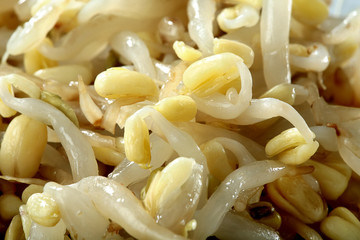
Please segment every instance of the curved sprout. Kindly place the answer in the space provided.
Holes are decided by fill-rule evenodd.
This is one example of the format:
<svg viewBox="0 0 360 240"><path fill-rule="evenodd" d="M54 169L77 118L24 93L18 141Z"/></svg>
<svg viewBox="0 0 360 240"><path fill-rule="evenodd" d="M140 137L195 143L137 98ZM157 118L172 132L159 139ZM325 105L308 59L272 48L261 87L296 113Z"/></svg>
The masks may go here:
<svg viewBox="0 0 360 240"><path fill-rule="evenodd" d="M143 207L141 202L137 199L131 191L122 185L114 181L101 176L91 177L85 178L72 186L88 196L97 209L102 215L123 227L129 234L138 239L151 239L166 240L170 239L179 240L183 240L186 238L175 234L169 230L157 224L153 218L149 215Z"/></svg>
<svg viewBox="0 0 360 240"><path fill-rule="evenodd" d="M290 62L291 65L307 71L312 71L321 72L323 71L329 66L330 62L330 55L326 47L322 44L318 43L313 43L315 50L312 51L308 57L294 55L290 54L289 58Z"/></svg>
<svg viewBox="0 0 360 240"><path fill-rule="evenodd" d="M280 116L286 119L297 128L304 138L307 143L311 143L315 137L314 133L310 129L305 121L297 111L290 105L284 102L274 98L265 98L261 99L256 99L252 100L250 105L238 118L228 121L235 124L244 125L248 125L260 122L267 119Z"/></svg>
<svg viewBox="0 0 360 240"><path fill-rule="evenodd" d="M60 111L51 105L38 99L28 98L17 98L12 96L8 91L8 81L9 75L0 77L0 99L8 106L23 114L49 125L52 125L58 136L67 154L70 163L74 181L77 181L88 176L98 175L98 169L96 160L91 146L84 136L80 132L78 128Z"/></svg>
<svg viewBox="0 0 360 240"><path fill-rule="evenodd" d="M26 77L16 74L7 74L9 75L4 75L6 76L2 78L6 78L7 83L12 85L16 88L26 93L29 97L38 99L39 97L40 99L41 92L40 88L33 82L28 80Z"/></svg>
<svg viewBox="0 0 360 240"><path fill-rule="evenodd" d="M193 239L205 239L217 230L225 216L226 212L228 212L234 204L240 192L244 190L254 188L272 182L288 173L288 169L283 163L267 160L269 161L259 161L251 163L237 169L227 176L217 189L211 196L203 208L194 215L197 222L197 227L194 232Z"/></svg>
<svg viewBox="0 0 360 240"><path fill-rule="evenodd" d="M233 88L228 89L226 96L219 93L216 93L209 96L201 98L196 96L195 94L191 95L197 104L198 110L207 114L214 117L221 119L232 119L238 117L250 104L252 97L252 77L250 72L246 65L242 62L236 63L239 72L241 83L241 88L239 93Z"/></svg>
<svg viewBox="0 0 360 240"><path fill-rule="evenodd" d="M74 29L63 38L59 46L52 47L46 44L39 45L39 51L48 58L60 61L63 60L69 60L86 61L90 60L99 54L106 46L111 36L119 31L126 30L138 31L143 30L152 29L155 24L153 21L144 21L122 18L124 17L99 15Z"/></svg>
<svg viewBox="0 0 360 240"><path fill-rule="evenodd" d="M49 31L53 28L57 21L60 15L64 10L66 6L69 2L69 0L61 0L59 1L52 1L48 4L39 9L33 17L29 21L25 23L23 27L19 26L10 38L7 44L6 54L3 55L2 63L6 62L8 54L14 55L18 55L24 53L29 50L38 46L46 36Z"/></svg>
<svg viewBox="0 0 360 240"><path fill-rule="evenodd" d="M73 238L84 239L101 239L105 234L107 230L109 223L108 219L101 215L87 195L69 186L64 186L53 182L49 182L44 187L44 192L50 195L55 201L61 213L61 217L70 233Z"/></svg>
<svg viewBox="0 0 360 240"><path fill-rule="evenodd" d="M219 15L217 16L217 20L220 27L223 31L230 32L236 29L243 27L251 27L257 24L260 18L258 10L251 6L246 4L240 4L236 6L231 8L227 8L223 9ZM234 16L235 13L235 18Z"/></svg>
<svg viewBox="0 0 360 240"><path fill-rule="evenodd" d="M200 145L215 138L220 137L225 137L236 141L245 146L246 149L257 159L266 159L267 157L263 146L256 142L235 132L222 128L216 127L209 125L192 122L182 122L176 124L180 129L192 134L193 139Z"/></svg>
<svg viewBox="0 0 360 240"><path fill-rule="evenodd" d="M229 138L223 137L218 137L213 139L213 140L218 142L226 149L230 151L234 154L238 161L239 166L245 165L245 164L256 161L256 160L251 154L245 147L244 145L239 142Z"/></svg>
<svg viewBox="0 0 360 240"><path fill-rule="evenodd" d="M110 41L110 46L117 52L133 63L137 71L146 75L154 79L156 78L156 73L154 65L150 57L149 51L145 43L140 39L136 33L128 31L124 31L117 34L112 37Z"/></svg>
<svg viewBox="0 0 360 240"><path fill-rule="evenodd" d="M345 190L352 171L360 176L360 116L357 83L360 72L357 67L360 57L360 10L353 11L344 19L328 18L329 5L322 0L143 0L0 0L0 53L3 64L0 68L0 109L4 122L0 126L3 131L14 114L24 114L48 124L48 144L43 155L38 173L43 179L0 176L0 184L7 192L20 191L5 182L45 185L45 194L49 194L55 199L61 210L60 224L49 228L32 222L24 204L20 209L26 238L47 239L64 239L64 233L80 239L134 238L139 239L184 239L190 235L190 239L206 239L209 235L223 239L279 239L284 233L282 228L277 231L235 213L244 210L248 204L259 199L265 184L287 175L302 175L307 184L318 193L320 188L327 202L334 198L326 196L323 186L327 176L340 182L339 192ZM116 101L95 94L92 75L118 65L131 63L124 67L148 75L158 88L162 87L160 99L171 96L189 95L193 107L191 113L181 115L178 105L157 103L158 98L145 101L145 97L125 97ZM284 163L317 150L317 139L323 147L315 156L327 162L342 160L340 172L311 160L298 170ZM45 90L58 95L72 106L80 119L80 130L50 102ZM280 155L264 149L264 142L292 124L297 128L296 135L274 139L281 142ZM118 165L107 177L98 177L98 168L92 147L101 163L101 175L107 174L107 164ZM269 158L270 154L282 161L255 161ZM68 65L80 62L88 67L75 68ZM293 149L288 147L297 139L301 146ZM339 198L336 203L350 203L348 198ZM214 61L209 58L220 55L229 57ZM284 194L285 198L300 192L292 187L293 193ZM83 76L85 85L77 79L79 74ZM307 230L293 228L301 235ZM348 104L353 108L335 105L339 103ZM314 165L321 167L311 175ZM61 74L66 64L69 72ZM182 107L187 106L188 102L179 101ZM147 158L140 158L145 148ZM71 186L62 186L75 181L79 181ZM48 36L54 45L45 42ZM286 118L273 124L278 117ZM63 184L45 183L50 180ZM53 63L60 65L49 70ZM6 66L7 61L17 67ZM328 104L321 96L335 104ZM131 121L133 115L140 122ZM248 134L251 140L239 134ZM179 165L178 159L187 159ZM61 142L64 148L57 149ZM202 143L204 154L199 147ZM296 85L289 84L292 79Z"/></svg>
<svg viewBox="0 0 360 240"><path fill-rule="evenodd" d="M153 132L159 135L164 135L167 140L171 146L179 155L179 156L193 158L207 170L206 159L199 147L193 139L189 134L177 128L171 123L160 113L156 110L150 107L145 107L134 113L137 114L146 121L148 128Z"/></svg>
<svg viewBox="0 0 360 240"><path fill-rule="evenodd" d="M187 10L189 19L188 27L190 36L193 41L197 44L199 48L205 56L213 54L213 38L214 40L213 31L213 22L215 14L216 8L216 4L214 0L190 0L188 4Z"/></svg>
<svg viewBox="0 0 360 240"><path fill-rule="evenodd" d="M166 119L163 115L153 108L149 107L144 107L136 112L140 117L144 119L149 129L154 133L160 135L164 135L168 142L174 150L179 156L184 157L193 158L196 162L204 167L201 178L203 187L201 196L200 205L204 204L206 200L207 194L207 176L208 172L207 162L206 158L192 137L187 133L181 130L176 127Z"/></svg>

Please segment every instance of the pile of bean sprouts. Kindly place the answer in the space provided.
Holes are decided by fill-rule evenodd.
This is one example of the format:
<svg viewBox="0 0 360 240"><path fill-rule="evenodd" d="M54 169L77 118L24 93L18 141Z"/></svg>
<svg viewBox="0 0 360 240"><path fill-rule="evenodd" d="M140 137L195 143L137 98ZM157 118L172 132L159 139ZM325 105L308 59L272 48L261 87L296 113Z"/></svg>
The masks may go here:
<svg viewBox="0 0 360 240"><path fill-rule="evenodd" d="M293 239L360 239L360 67L360 10L354 10L342 19L329 15L330 1L322 0L20 0L0 0L0 173L0 235L6 239Z"/></svg>

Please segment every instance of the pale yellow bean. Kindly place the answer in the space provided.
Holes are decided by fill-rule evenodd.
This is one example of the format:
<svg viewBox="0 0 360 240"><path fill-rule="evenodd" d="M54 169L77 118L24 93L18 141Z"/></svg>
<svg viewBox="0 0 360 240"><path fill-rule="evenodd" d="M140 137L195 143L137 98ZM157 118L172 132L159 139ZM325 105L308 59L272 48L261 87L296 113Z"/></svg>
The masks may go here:
<svg viewBox="0 0 360 240"><path fill-rule="evenodd" d="M359 220L351 211L344 207L338 207L336 208L330 212L329 216L336 216L340 217L348 222L353 224L357 227L360 228L360 222Z"/></svg>
<svg viewBox="0 0 360 240"><path fill-rule="evenodd" d="M138 97L146 97L151 99L159 97L158 96L159 91L154 81L148 76L138 72L129 70L119 67L115 67L106 70L98 75L95 80L94 86L96 91L99 95L103 97L115 99L119 98Z"/></svg>
<svg viewBox="0 0 360 240"><path fill-rule="evenodd" d="M240 82L240 78L239 71L237 65L238 62L244 62L239 56L231 53L221 53L200 60L195 62L188 67L185 71L183 75L183 82L185 86L185 91L196 94L201 97L205 97L210 95L216 92L224 92L230 87L229 84L231 84L235 86L239 86Z"/></svg>
<svg viewBox="0 0 360 240"><path fill-rule="evenodd" d="M215 54L218 54L228 52L235 54L242 58L247 67L251 67L254 61L254 52L250 47L243 43L234 40L222 39L215 38L214 41L214 45L213 50Z"/></svg>
<svg viewBox="0 0 360 240"><path fill-rule="evenodd" d="M280 153L277 157L277 159L286 164L292 165L296 165L301 164L305 162L310 159L310 158L317 150L320 144L316 141L314 141L310 143L302 144L292 149L290 149Z"/></svg>
<svg viewBox="0 0 360 240"><path fill-rule="evenodd" d="M61 218L60 213L60 211L57 204L53 198L49 195L45 193L36 193L32 195L31 195L26 204L27 210L28 213L32 220L37 223L43 226L50 227L54 226L58 223Z"/></svg>
<svg viewBox="0 0 360 240"><path fill-rule="evenodd" d="M280 134L271 139L266 145L265 150L267 155L271 157L274 156L287 149L295 147L301 144L305 144L306 142L305 140L296 128L291 128L289 129L284 131Z"/></svg>
<svg viewBox="0 0 360 240"><path fill-rule="evenodd" d="M209 171L217 180L222 181L225 179L228 174L229 174L236 169L232 166L230 164L224 148L220 143L214 140L211 140L201 145L200 148L207 160Z"/></svg>
<svg viewBox="0 0 360 240"><path fill-rule="evenodd" d="M320 226L321 231L328 237L335 240L350 239L360 239L360 223L358 219L354 215L354 214L347 209L343 207L338 207L333 210L325 220L323 220Z"/></svg>
<svg viewBox="0 0 360 240"><path fill-rule="evenodd" d="M273 138L266 144L265 149L266 154L270 157L277 155L277 159L287 164L296 165L301 164L305 162L318 150L319 144L316 140L309 143L308 144L300 133L296 128L291 128L284 131L278 135Z"/></svg>
<svg viewBox="0 0 360 240"><path fill-rule="evenodd" d="M144 204L145 208L149 211L150 215L154 217L159 209L168 201L171 201L174 193L184 184L186 180L190 177L193 170L193 166L195 163L193 159L183 157L179 157L170 164L160 171L157 171L153 177L151 182L149 186L144 200Z"/></svg>
<svg viewBox="0 0 360 240"><path fill-rule="evenodd" d="M319 193L315 192L307 182L300 176L296 176L292 177L283 177L279 179L274 182L267 185L267 189L269 196L274 203L280 208L294 216L304 222L309 224L313 223L318 222L325 218L327 214L327 206L325 202Z"/></svg>
<svg viewBox="0 0 360 240"><path fill-rule="evenodd" d="M17 177L33 177L38 170L41 158L47 142L47 126L39 121L30 118L24 115L20 115L13 119L6 130L0 151L0 169L2 174Z"/></svg>
<svg viewBox="0 0 360 240"><path fill-rule="evenodd" d="M11 220L15 215L19 214L19 208L23 203L20 198L15 195L11 194L4 194L0 196L0 217L4 220Z"/></svg>
<svg viewBox="0 0 360 240"><path fill-rule="evenodd" d="M134 162L140 165L141 167L148 168L150 163L151 158L150 147L149 133L146 124L143 119L138 116L134 114L126 120L124 134L124 147L126 156L129 160Z"/></svg>
<svg viewBox="0 0 360 240"><path fill-rule="evenodd" d="M298 20L302 22L310 25L315 26L323 22L324 20L328 18L329 13L329 9L326 3L322 0L293 0L292 5L292 15Z"/></svg>
<svg viewBox="0 0 360 240"><path fill-rule="evenodd" d="M351 176L351 169L344 163L342 159L338 155L338 159L330 156L325 159L320 161L308 160L304 165L314 166L314 171L312 174L318 181L323 195L326 199L331 200L335 200L343 194L347 187Z"/></svg>
<svg viewBox="0 0 360 240"><path fill-rule="evenodd" d="M195 102L191 97L182 95L177 95L179 96L169 97L165 98L158 102L154 107L157 110L166 118L170 121L189 121L193 119L196 115L197 111L197 107Z"/></svg>
<svg viewBox="0 0 360 240"><path fill-rule="evenodd" d="M180 59L184 61L193 62L200 59L202 57L202 53L198 50L193 48L193 47L187 45L182 41L175 41L173 44L173 48L176 54Z"/></svg>

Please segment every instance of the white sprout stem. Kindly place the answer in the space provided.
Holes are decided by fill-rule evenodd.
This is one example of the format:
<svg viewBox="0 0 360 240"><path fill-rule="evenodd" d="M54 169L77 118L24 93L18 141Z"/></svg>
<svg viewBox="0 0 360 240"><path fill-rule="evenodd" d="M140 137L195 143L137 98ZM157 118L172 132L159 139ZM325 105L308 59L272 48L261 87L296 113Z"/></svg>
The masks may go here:
<svg viewBox="0 0 360 240"><path fill-rule="evenodd" d="M263 59L263 64L265 81L268 88L269 89L281 83L291 83L291 78L289 60L289 35L292 0L264 0L263 4L260 28L261 28L261 47Z"/></svg>
<svg viewBox="0 0 360 240"><path fill-rule="evenodd" d="M216 137L218 138L214 138L213 140L218 142L226 149L230 150L236 157L238 161L239 166L245 165L245 164L256 161L256 160L251 154L245 147L244 145L239 142L229 138L223 137Z"/></svg>
<svg viewBox="0 0 360 240"><path fill-rule="evenodd" d="M69 174L70 176L71 172L71 168L69 164L69 163L58 150L49 144L47 144L44 151L43 155L41 159L41 165L48 166L58 169L60 169Z"/></svg>
<svg viewBox="0 0 360 240"><path fill-rule="evenodd" d="M223 21L223 25L228 29L230 30L234 30L243 27L252 27L258 23L260 17L259 15L259 11L255 8L249 5L244 4L238 11L236 14L237 15L234 19L232 15L228 17L224 11L218 15L218 21Z"/></svg>
<svg viewBox="0 0 360 240"><path fill-rule="evenodd" d="M339 25L334 28L328 33L324 35L322 40L327 44L338 44L350 38L353 34L358 34L360 27L360 9L356 9L348 14L348 15Z"/></svg>
<svg viewBox="0 0 360 240"><path fill-rule="evenodd" d="M84 193L68 185L63 185L53 182L49 182L44 187L44 193L49 194L55 201L59 208L61 217L70 233L72 238L83 239L102 239L106 232L110 221L104 216L102 216L89 197Z"/></svg>
<svg viewBox="0 0 360 240"><path fill-rule="evenodd" d="M68 156L74 181L78 181L84 177L98 175L98 166L91 146L85 137L81 133L79 130L62 112L51 105L38 99L26 98L16 98L11 95L8 90L8 83L5 75L4 77L0 77L0 98L9 107L23 114L40 121L48 125L52 125L58 136Z"/></svg>
<svg viewBox="0 0 360 240"><path fill-rule="evenodd" d="M140 115L147 122L148 128L159 135L164 135L173 149L182 157L194 158L197 163L203 165L207 170L207 162L205 157L201 151L199 147L191 136L187 133L181 130L176 127L171 123L160 113L156 110L150 107L145 107L134 113ZM148 115L153 121L147 121ZM187 147L183 147L184 144Z"/></svg>
<svg viewBox="0 0 360 240"><path fill-rule="evenodd" d="M323 71L329 66L330 62L330 55L326 47L322 44L318 43L314 43L313 46L317 48L311 52L310 56L307 57L294 55L290 54L289 58L291 66L296 66L296 67L310 71L322 72Z"/></svg>
<svg viewBox="0 0 360 240"><path fill-rule="evenodd" d="M271 182L285 175L288 171L284 164L274 161L269 160L265 161L258 161L251 163L239 168L228 175L226 178L208 200L204 207L195 214L195 218L197 221L197 227L194 233L193 239L199 239L197 240L205 239L216 231L220 225L226 214L234 204L241 191L261 186Z"/></svg>
<svg viewBox="0 0 360 240"><path fill-rule="evenodd" d="M241 88L238 94L234 88L229 89L226 96L216 93L208 97L200 98L193 94L192 97L196 103L199 110L213 117L221 119L232 119L237 117L243 112L244 112L249 105L252 98L252 77L250 72L246 65L242 62L238 62L237 67L239 72L241 83Z"/></svg>
<svg viewBox="0 0 360 240"><path fill-rule="evenodd" d="M98 15L81 25L80 25L68 33L64 36L61 45L53 47L46 44L39 45L39 51L45 56L51 59L60 61L65 60L69 60L86 61L90 60L99 54L106 47L111 36L116 33L123 30L142 31L140 30L150 29L155 25L154 21L142 21L134 19L127 19L116 16L102 15ZM98 34L93 34L94 31ZM112 27L108 27L110 24Z"/></svg>
<svg viewBox="0 0 360 240"><path fill-rule="evenodd" d="M72 186L88 195L95 206L102 215L110 219L124 228L129 234L137 239L151 239L166 240L170 239L179 240L185 240L185 238L172 232L166 228L159 225L155 221L144 208L142 204L128 188L108 178L99 176L93 177L86 178L75 184Z"/></svg>
<svg viewBox="0 0 360 240"><path fill-rule="evenodd" d="M205 56L211 55L213 52L213 38L214 40L213 31L213 21L215 16L216 6L216 2L213 0L190 0L188 4L187 13L188 11L189 22L188 27L190 36L193 41L197 44L199 48Z"/></svg>
<svg viewBox="0 0 360 240"><path fill-rule="evenodd" d="M82 111L85 117L91 124L96 125L100 123L103 117L103 114L99 107L95 104L94 100L91 97L88 91L87 87L81 77L80 76L78 80L79 100L80 108Z"/></svg>
<svg viewBox="0 0 360 240"><path fill-rule="evenodd" d="M53 28L57 21L60 15L64 10L69 1L70 0L63 0L59 1L52 1L44 6L36 12L34 16L27 22L23 26L19 26L14 32L10 38L7 44L6 48L6 52L2 59L2 63L5 63L9 54L12 55L18 55L38 46L46 36L49 31Z"/></svg>
<svg viewBox="0 0 360 240"><path fill-rule="evenodd" d="M142 40L136 33L128 31L124 31L119 33L112 37L110 44L112 48L134 64L135 68L137 71L146 75L153 79L156 79L156 73L154 65L151 59L149 51L146 45Z"/></svg>
<svg viewBox="0 0 360 240"><path fill-rule="evenodd" d="M196 142L200 145L217 137L224 137L232 139L240 143L245 146L245 147L255 158L259 160L267 158L265 151L263 146L262 146L256 142L233 131L208 125L192 122L179 122L176 126L181 129L187 132L192 134L192 136Z"/></svg>
<svg viewBox="0 0 360 240"><path fill-rule="evenodd" d="M206 158L193 138L187 133L179 129L172 124L160 113L156 110L150 107L144 107L136 112L135 114L138 114L147 122L148 128L159 135L164 135L175 152L177 152L179 156L184 157L193 158L196 162L204 167L201 178L203 186L199 205L201 206L206 203L207 195L207 175L209 172ZM148 116L153 120L151 121L146 121Z"/></svg>
<svg viewBox="0 0 360 240"><path fill-rule="evenodd" d="M357 174L360 175L360 164L359 151L356 152L354 148L354 143L352 143L350 139L345 137L340 136L337 141L338 145L339 153L342 158L347 165Z"/></svg>
<svg viewBox="0 0 360 240"><path fill-rule="evenodd" d="M313 131L316 136L316 140L318 141L320 145L328 151L338 151L337 140L336 130L334 128L325 126L313 126L309 128Z"/></svg>
<svg viewBox="0 0 360 240"><path fill-rule="evenodd" d="M310 129L305 121L299 113L290 105L284 102L274 98L265 98L261 99L256 99L252 100L250 105L245 112L235 119L229 122L241 125L247 125L257 123L267 119L280 116L284 118L290 122L293 126L297 128L304 138L307 143L311 143L315 137L314 133Z"/></svg>

